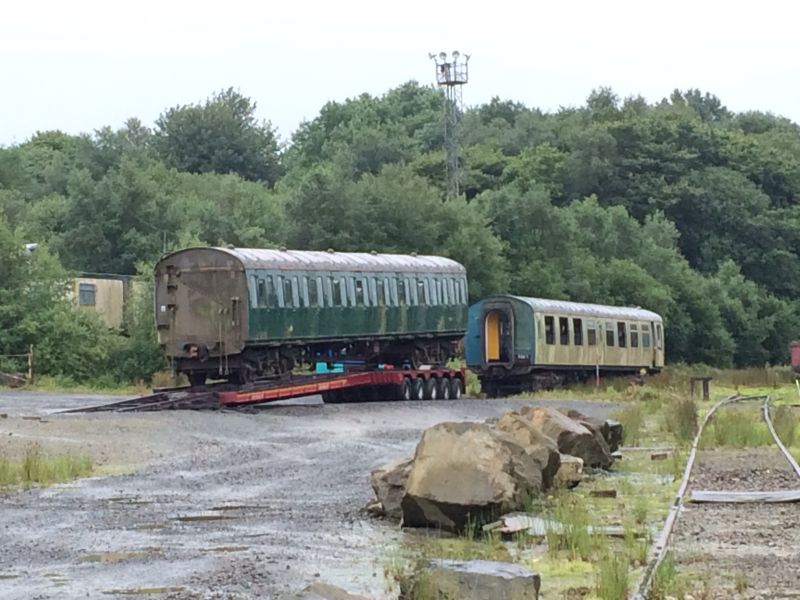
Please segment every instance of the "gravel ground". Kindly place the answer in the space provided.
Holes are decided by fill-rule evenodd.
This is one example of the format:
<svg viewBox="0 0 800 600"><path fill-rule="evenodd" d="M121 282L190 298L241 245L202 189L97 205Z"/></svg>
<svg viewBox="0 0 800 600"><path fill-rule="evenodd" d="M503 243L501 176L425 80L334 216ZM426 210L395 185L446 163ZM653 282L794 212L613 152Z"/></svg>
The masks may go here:
<svg viewBox="0 0 800 600"><path fill-rule="evenodd" d="M800 503L786 504L687 504L679 517L672 538L672 547L679 571L696 573L693 597L720 599L752 598L757 599L800 598L800 581L797 574L800 561ZM762 447L744 450L724 449L699 452L690 483L690 490L733 490L738 491L798 489L800 482L789 464L777 448Z"/></svg>
<svg viewBox="0 0 800 600"><path fill-rule="evenodd" d="M386 403L325 405L312 398L247 412L173 412L130 414L54 414L57 410L101 403L113 398L82 395L0 392L0 446L0 454L15 454L34 441L48 451L72 451L92 454L101 472L118 473L49 488L0 494L0 598L65 598L146 593L148 597L201 598L274 598L300 589L317 578L374 598L388 598L381 565L404 534L391 524L364 516L360 509L373 497L367 478L372 469L392 459L412 453L422 429L441 421L487 419L533 401L468 399L434 403ZM536 404L569 406L603 418L618 406L599 402L542 402Z"/></svg>

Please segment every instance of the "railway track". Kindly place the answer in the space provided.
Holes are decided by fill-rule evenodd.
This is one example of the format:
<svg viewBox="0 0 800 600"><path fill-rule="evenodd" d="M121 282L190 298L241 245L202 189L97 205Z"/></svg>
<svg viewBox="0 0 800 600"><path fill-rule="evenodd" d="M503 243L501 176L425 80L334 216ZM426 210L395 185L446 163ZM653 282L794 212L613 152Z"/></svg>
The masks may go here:
<svg viewBox="0 0 800 600"><path fill-rule="evenodd" d="M637 600L662 597L658 579L659 567L670 561L669 569L696 575L692 590L683 592L695 598L715 599L750 598L766 599L781 598L800 598L800 578L797 574L797 566L800 562L800 466L778 437L770 415L771 398L767 396L735 396L718 402L705 417L694 439L682 479L663 529L651 551L651 559L633 597ZM708 424L722 410L753 410L752 404L761 401L760 412L775 445L745 449L723 448L700 450L699 445Z"/></svg>

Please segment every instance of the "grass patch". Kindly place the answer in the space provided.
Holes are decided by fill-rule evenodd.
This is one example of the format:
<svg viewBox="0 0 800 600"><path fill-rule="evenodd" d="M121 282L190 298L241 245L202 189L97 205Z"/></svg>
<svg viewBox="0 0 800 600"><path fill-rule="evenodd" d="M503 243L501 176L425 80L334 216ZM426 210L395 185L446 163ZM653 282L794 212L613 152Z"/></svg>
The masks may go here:
<svg viewBox="0 0 800 600"><path fill-rule="evenodd" d="M694 400L686 397L682 397L664 407L663 414L665 429L672 434L678 443L687 443L691 441L695 435L698 427L698 407Z"/></svg>
<svg viewBox="0 0 800 600"><path fill-rule="evenodd" d="M614 418L621 423L623 427L622 444L626 446L638 446L641 440L642 429L644 424L644 413L641 405L636 404L614 413Z"/></svg>
<svg viewBox="0 0 800 600"><path fill-rule="evenodd" d="M553 502L548 512L551 519L561 526L557 528L549 528L546 533L546 537L549 553L552 558L557 558L561 550L565 550L570 560L589 560L595 545L592 536L589 531L590 521L588 511L580 496L567 492L562 492L553 497Z"/></svg>
<svg viewBox="0 0 800 600"><path fill-rule="evenodd" d="M758 410L754 407L732 407L722 409L714 414L706 427L700 444L701 448L727 447L740 448L747 448L774 444L765 422L760 420Z"/></svg>
<svg viewBox="0 0 800 600"><path fill-rule="evenodd" d="M598 597L602 600L619 600L627 598L628 594L629 580L629 567L627 558L622 554L611 552L599 561L596 572L596 592Z"/></svg>
<svg viewBox="0 0 800 600"><path fill-rule="evenodd" d="M66 482L78 478L88 476L93 470L92 459L84 455L62 454L50 456L43 454L39 446L34 444L26 447L24 455L19 459L13 460L0 456L0 486L7 487L21 485L27 488L33 485L47 485Z"/></svg>
<svg viewBox="0 0 800 600"><path fill-rule="evenodd" d="M793 445L796 439L796 434L800 420L797 413L792 407L785 405L780 405L775 408L771 415L771 419L776 432L779 438L785 446L789 447Z"/></svg>

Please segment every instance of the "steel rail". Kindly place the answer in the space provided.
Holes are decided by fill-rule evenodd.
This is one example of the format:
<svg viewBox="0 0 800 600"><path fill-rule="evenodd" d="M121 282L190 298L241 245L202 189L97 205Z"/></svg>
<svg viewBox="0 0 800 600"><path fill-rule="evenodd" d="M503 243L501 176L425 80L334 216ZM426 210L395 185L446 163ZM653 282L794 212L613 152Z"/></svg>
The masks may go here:
<svg viewBox="0 0 800 600"><path fill-rule="evenodd" d="M800 466L778 437L769 415L769 407L771 400L770 395L741 396L737 394L720 401L712 407L701 423L695 436L683 475L681 484L675 496L663 528L651 553L652 557L637 587L637 592L632 596L632 600L646 600L649 591L658 568L666 556L670 536L679 513L683 505L689 479L696 455L698 445L705 427L716 410L727 404L763 399L762 415L774 440L785 457L791 464L796 474L800 477Z"/></svg>
<svg viewBox="0 0 800 600"><path fill-rule="evenodd" d="M785 457L789 462L797 475L800 477L800 466L789 451L781 441L775 430L770 416L769 405L771 399L768 395L763 406L763 417L774 440Z"/></svg>
<svg viewBox="0 0 800 600"><path fill-rule="evenodd" d="M737 393L716 403L705 416L699 427L693 440L691 448L683 474L681 482L673 501L661 532L651 552L651 558L637 587L637 592L632 596L632 600L646 600L650 587L659 566L666 556L670 536L682 506L698 447L704 428L714 413L721 407L727 404L743 401L759 399L763 396L742 396Z"/></svg>

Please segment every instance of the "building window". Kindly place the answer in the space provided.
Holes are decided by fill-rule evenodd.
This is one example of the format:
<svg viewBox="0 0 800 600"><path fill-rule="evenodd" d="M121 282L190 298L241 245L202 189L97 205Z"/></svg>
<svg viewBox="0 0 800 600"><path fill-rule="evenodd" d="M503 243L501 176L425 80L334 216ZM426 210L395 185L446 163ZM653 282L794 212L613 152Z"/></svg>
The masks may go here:
<svg viewBox="0 0 800 600"><path fill-rule="evenodd" d="M578 346L583 345L583 328L582 319L577 318L573 318L573 336L574 344Z"/></svg>
<svg viewBox="0 0 800 600"><path fill-rule="evenodd" d="M551 345L555 344L554 321L554 317L550 316L545 316L545 340L547 344Z"/></svg>
<svg viewBox="0 0 800 600"><path fill-rule="evenodd" d="M606 346L610 347L614 347L614 342L615 334L613 324L612 322L608 322L605 324L606 340Z"/></svg>
<svg viewBox="0 0 800 600"><path fill-rule="evenodd" d="M587 344L590 346L595 346L597 342L596 325L594 320L587 320L586 326L587 330Z"/></svg>
<svg viewBox="0 0 800 600"><path fill-rule="evenodd" d="M560 344L563 345L569 345L569 319L565 317L560 317L559 322Z"/></svg>
<svg viewBox="0 0 800 600"><path fill-rule="evenodd" d="M79 306L95 306L96 302L96 287L94 284L86 283L79 283Z"/></svg>
<svg viewBox="0 0 800 600"><path fill-rule="evenodd" d="M618 342L618 347L623 348L627 346L626 333L626 324L623 322L617 322Z"/></svg>
<svg viewBox="0 0 800 600"><path fill-rule="evenodd" d="M632 348L638 348L639 344L638 327L636 324L630 324L630 344Z"/></svg>

